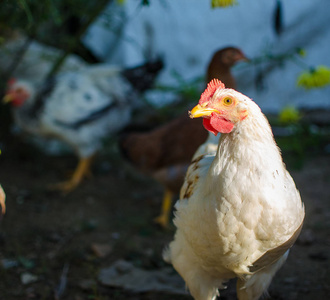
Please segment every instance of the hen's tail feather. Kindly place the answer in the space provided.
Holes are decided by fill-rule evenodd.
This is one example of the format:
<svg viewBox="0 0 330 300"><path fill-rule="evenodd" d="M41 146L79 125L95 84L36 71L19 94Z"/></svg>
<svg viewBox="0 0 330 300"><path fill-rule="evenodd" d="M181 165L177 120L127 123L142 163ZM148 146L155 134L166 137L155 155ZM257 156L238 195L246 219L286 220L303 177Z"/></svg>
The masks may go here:
<svg viewBox="0 0 330 300"><path fill-rule="evenodd" d="M273 264L252 275L249 279L245 281L239 278L238 277L237 284L237 295L239 300L257 300L263 295L267 295L267 290L273 278L276 273L282 266L286 260L288 256L289 250L277 261Z"/></svg>
<svg viewBox="0 0 330 300"><path fill-rule="evenodd" d="M164 68L164 60L160 57L153 61L149 61L144 64L134 67L126 69L122 71L122 75L128 80L137 91L142 92L152 87L156 78L161 70Z"/></svg>

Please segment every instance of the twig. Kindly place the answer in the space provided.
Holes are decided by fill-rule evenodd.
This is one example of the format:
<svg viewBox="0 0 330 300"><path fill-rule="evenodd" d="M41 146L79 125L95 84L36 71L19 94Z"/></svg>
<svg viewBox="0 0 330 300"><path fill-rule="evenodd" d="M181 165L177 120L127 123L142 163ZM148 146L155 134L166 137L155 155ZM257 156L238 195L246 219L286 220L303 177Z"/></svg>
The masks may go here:
<svg viewBox="0 0 330 300"><path fill-rule="evenodd" d="M67 282L67 276L69 268L69 264L67 263L66 262L63 268L58 287L55 289L54 294L54 299L56 300L60 300L60 299L64 292L66 288Z"/></svg>

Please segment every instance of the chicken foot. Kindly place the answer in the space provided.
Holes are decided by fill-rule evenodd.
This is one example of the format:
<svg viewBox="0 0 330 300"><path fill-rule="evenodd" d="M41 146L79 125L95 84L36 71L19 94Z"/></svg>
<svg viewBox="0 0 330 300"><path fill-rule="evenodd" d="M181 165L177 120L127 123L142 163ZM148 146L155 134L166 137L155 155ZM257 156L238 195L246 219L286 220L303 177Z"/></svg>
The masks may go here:
<svg viewBox="0 0 330 300"><path fill-rule="evenodd" d="M91 164L93 159L93 155L89 157L85 158L80 158L80 159L77 166L70 179L66 181L51 185L50 189L54 190L58 190L66 194L72 191L80 184L84 177L91 173L90 172Z"/></svg>
<svg viewBox="0 0 330 300"><path fill-rule="evenodd" d="M166 189L164 193L163 202L162 200L161 214L157 217L154 220L154 222L158 224L163 228L165 229L168 228L169 224L170 215L172 204L173 193L167 189Z"/></svg>

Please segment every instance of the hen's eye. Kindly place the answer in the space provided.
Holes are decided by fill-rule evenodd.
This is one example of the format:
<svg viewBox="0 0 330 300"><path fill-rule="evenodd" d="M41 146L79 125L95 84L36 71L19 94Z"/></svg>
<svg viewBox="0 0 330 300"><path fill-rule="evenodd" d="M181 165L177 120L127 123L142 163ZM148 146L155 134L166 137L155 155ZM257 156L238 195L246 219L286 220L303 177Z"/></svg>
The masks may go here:
<svg viewBox="0 0 330 300"><path fill-rule="evenodd" d="M223 104L227 106L231 105L233 102L233 100L231 98L227 97L223 99Z"/></svg>

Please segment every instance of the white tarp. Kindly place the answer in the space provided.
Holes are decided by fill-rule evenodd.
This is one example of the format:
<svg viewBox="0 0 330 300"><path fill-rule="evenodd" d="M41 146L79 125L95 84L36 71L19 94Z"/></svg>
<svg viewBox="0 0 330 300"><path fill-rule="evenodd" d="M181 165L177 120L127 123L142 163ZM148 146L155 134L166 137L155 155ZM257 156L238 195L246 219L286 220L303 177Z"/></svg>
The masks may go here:
<svg viewBox="0 0 330 300"><path fill-rule="evenodd" d="M110 32L98 24L92 27L84 42L107 62L119 62L127 66L138 64L145 60L145 56L161 54L165 58L166 68L159 80L163 84L177 84L176 80L172 74L173 70L187 80L204 74L206 66L214 51L228 45L233 45L241 48L246 55L252 58L268 53L285 53L299 47L305 48L307 54L303 61L312 66L323 65L330 66L330 6L328 0L282 0L284 21L284 30L280 37L276 35L273 26L273 18L276 0L237 0L238 5L232 7L211 9L210 0L151 0L149 6L138 9L140 1L134 0L127 0L121 9L127 17L120 41L116 40ZM303 69L294 63L287 61L282 68L277 67L264 74L263 81L264 89L256 90L255 79L259 69L252 66L234 71L241 91L251 97L266 111L277 111L286 104L302 107L325 107L330 108L330 87L321 88L309 91L296 87L296 78Z"/></svg>

